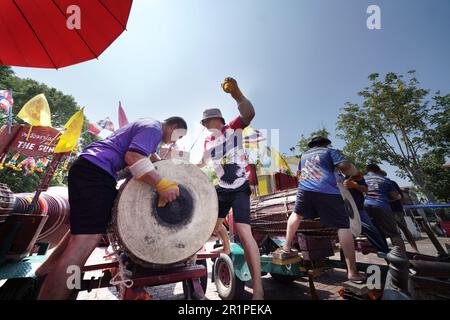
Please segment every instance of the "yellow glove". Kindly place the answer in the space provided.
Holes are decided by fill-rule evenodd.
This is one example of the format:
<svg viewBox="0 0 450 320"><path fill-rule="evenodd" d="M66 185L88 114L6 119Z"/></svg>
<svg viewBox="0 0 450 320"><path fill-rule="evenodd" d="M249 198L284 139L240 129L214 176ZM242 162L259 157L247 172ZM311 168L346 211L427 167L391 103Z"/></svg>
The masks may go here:
<svg viewBox="0 0 450 320"><path fill-rule="evenodd" d="M179 189L177 184L176 183L163 178L160 181L156 186L156 190L160 196L159 199L158 203L158 207L163 207L168 203L162 197L162 195L170 191L176 191L177 195L179 193Z"/></svg>
<svg viewBox="0 0 450 320"><path fill-rule="evenodd" d="M237 83L236 80L230 77L226 78L225 78L221 85L223 90L227 93L232 93L238 89Z"/></svg>

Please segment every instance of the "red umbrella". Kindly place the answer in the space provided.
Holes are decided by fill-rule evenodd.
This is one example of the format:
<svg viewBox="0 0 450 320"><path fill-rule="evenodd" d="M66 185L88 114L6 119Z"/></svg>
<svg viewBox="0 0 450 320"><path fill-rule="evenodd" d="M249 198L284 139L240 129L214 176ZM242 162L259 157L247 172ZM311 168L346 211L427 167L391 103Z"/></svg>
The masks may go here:
<svg viewBox="0 0 450 320"><path fill-rule="evenodd" d="M112 42L125 30L132 5L132 0L0 0L0 64L4 65L45 68L59 68L71 65L99 57Z"/></svg>

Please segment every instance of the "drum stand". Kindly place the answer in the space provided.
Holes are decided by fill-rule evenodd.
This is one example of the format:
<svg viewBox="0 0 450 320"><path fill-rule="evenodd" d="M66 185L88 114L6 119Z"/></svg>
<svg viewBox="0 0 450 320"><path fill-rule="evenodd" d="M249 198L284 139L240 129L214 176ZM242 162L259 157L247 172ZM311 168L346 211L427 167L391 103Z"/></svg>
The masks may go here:
<svg viewBox="0 0 450 320"><path fill-rule="evenodd" d="M186 300L205 300L205 295L204 288L202 287L200 279L208 276L207 269L205 266L197 263L198 264L189 265L161 270L147 269L143 269L138 272L133 274L129 279L133 281L133 285L129 288L123 286L121 300L151 300L150 295L146 293L143 287L164 285L172 283L183 282ZM118 271L119 263L116 261L85 266L82 271L83 277L85 272L102 270L103 274L100 278L83 279L81 283L81 287L79 291L89 291L100 288L111 287L110 281ZM216 258L219 253L210 253L202 251L197 254L197 261L201 261L210 258Z"/></svg>

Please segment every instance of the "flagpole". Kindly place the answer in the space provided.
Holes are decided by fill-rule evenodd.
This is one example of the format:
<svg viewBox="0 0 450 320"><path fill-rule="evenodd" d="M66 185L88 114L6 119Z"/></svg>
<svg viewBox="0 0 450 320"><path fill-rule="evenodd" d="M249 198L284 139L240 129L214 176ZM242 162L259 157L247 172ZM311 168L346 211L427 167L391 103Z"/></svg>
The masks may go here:
<svg viewBox="0 0 450 320"><path fill-rule="evenodd" d="M13 107L13 103L9 109L8 114L8 135L12 134L11 133L13 117L13 113L12 109ZM9 94L10 92L11 99L13 99L12 94L12 89L9 89Z"/></svg>
<svg viewBox="0 0 450 320"><path fill-rule="evenodd" d="M122 109L121 105L121 101L119 100L118 116L118 123L120 129L121 126L121 107Z"/></svg>
<svg viewBox="0 0 450 320"><path fill-rule="evenodd" d="M205 130L206 129L204 126L202 130L195 140L191 146L189 150L189 152L191 152L193 148L198 141Z"/></svg>

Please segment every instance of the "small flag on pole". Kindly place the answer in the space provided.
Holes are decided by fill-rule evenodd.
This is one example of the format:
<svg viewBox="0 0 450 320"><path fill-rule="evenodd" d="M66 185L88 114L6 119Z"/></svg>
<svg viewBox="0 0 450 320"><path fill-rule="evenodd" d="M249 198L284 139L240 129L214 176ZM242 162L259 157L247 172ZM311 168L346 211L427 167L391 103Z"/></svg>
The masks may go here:
<svg viewBox="0 0 450 320"><path fill-rule="evenodd" d="M120 101L119 102L119 113L118 117L119 121L119 128L121 128L129 123L129 122Z"/></svg>
<svg viewBox="0 0 450 320"><path fill-rule="evenodd" d="M0 109L4 110L4 111L9 113L13 106L14 102L12 95L10 90L0 90Z"/></svg>
<svg viewBox="0 0 450 320"><path fill-rule="evenodd" d="M88 125L88 129L89 133L96 135L99 135L102 129L95 124L93 123L91 123Z"/></svg>
<svg viewBox="0 0 450 320"><path fill-rule="evenodd" d="M32 126L46 126L51 127L51 117L50 108L47 100L44 94L39 94L27 102L22 108L18 114L17 117L23 120Z"/></svg>
<svg viewBox="0 0 450 320"><path fill-rule="evenodd" d="M103 129L109 130L109 131L113 132L115 131L114 124L110 118L108 116L107 118L98 122L97 121L98 126L99 126Z"/></svg>
<svg viewBox="0 0 450 320"><path fill-rule="evenodd" d="M62 135L58 143L55 148L54 153L61 153L72 152L75 148L77 146L78 140L81 134L84 120L84 108L73 115L69 120L64 127L66 131Z"/></svg>
<svg viewBox="0 0 450 320"><path fill-rule="evenodd" d="M4 109L7 113L8 123L8 134L11 134L11 130L13 118L13 110L12 110L14 102L12 94L12 90L0 90L0 109Z"/></svg>
<svg viewBox="0 0 450 320"><path fill-rule="evenodd" d="M259 143L263 142L267 140L263 135L262 132L249 126L244 129L242 134L244 146L247 148L257 148L259 147Z"/></svg>

